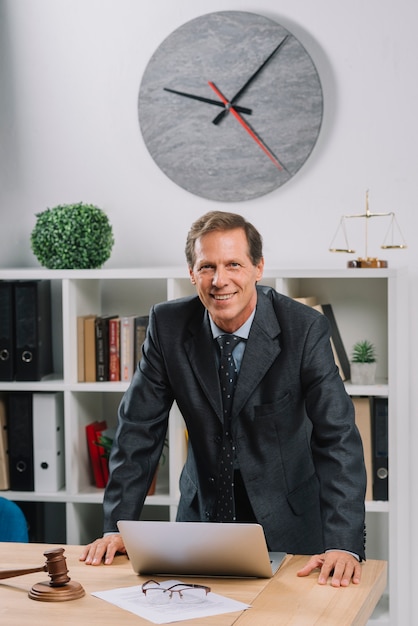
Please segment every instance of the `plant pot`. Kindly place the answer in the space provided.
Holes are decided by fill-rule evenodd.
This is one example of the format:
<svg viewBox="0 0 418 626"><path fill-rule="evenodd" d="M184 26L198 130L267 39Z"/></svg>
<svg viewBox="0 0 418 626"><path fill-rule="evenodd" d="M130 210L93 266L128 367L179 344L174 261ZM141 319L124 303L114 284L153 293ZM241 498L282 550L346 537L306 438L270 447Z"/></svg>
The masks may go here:
<svg viewBox="0 0 418 626"><path fill-rule="evenodd" d="M157 480L158 468L154 475L154 477L151 484L149 489L147 495L154 495L155 493Z"/></svg>
<svg viewBox="0 0 418 626"><path fill-rule="evenodd" d="M355 363L351 362L350 366L351 376L351 380L352 384L363 385L371 385L375 384L376 370L376 362L370 363Z"/></svg>

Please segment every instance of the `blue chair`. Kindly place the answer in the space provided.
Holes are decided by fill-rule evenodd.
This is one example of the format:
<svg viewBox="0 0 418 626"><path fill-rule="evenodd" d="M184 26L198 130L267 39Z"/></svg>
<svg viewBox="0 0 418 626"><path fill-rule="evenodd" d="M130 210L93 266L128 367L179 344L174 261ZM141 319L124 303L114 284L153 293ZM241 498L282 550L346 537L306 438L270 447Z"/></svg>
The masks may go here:
<svg viewBox="0 0 418 626"><path fill-rule="evenodd" d="M0 542L17 542L28 543L28 525L24 514L18 505L14 502L0 496Z"/></svg>

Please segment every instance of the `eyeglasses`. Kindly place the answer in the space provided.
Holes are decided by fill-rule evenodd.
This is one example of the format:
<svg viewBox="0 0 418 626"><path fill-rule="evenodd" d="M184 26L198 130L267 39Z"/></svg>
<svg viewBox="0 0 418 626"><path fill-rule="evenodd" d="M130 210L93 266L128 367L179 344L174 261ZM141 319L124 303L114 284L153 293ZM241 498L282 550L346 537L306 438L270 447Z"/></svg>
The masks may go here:
<svg viewBox="0 0 418 626"><path fill-rule="evenodd" d="M204 602L208 593L211 591L210 587L194 584L177 583L167 588L163 587L157 581L149 580L143 584L141 588L148 602L155 605L163 605L168 603L175 598L176 599L189 604Z"/></svg>

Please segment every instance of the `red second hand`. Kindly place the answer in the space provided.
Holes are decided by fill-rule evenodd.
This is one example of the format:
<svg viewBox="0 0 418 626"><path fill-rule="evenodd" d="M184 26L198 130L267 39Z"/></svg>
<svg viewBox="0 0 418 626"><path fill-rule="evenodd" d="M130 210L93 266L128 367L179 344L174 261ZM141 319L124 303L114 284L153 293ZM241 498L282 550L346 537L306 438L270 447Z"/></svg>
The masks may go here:
<svg viewBox="0 0 418 626"><path fill-rule="evenodd" d="M233 107L230 103L219 90L213 82L209 81L208 84L232 114L250 135L259 146L271 160L274 164L279 170L284 170L280 163L276 158L249 126L237 111Z"/></svg>

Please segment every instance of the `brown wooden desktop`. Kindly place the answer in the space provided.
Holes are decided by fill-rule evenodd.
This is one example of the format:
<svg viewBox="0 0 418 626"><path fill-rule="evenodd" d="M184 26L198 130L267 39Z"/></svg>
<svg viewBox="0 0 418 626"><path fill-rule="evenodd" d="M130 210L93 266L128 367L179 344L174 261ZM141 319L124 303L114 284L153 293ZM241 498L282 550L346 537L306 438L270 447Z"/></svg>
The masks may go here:
<svg viewBox="0 0 418 626"><path fill-rule="evenodd" d="M252 605L250 610L178 622L178 626L253 626L258 623L267 626L282 624L297 626L347 626L352 625L361 626L365 624L385 589L387 577L387 565L385 561L370 560L363 564L362 580L360 585L351 585L347 588L336 588L317 585L317 571L306 578L297 578L296 573L306 562L307 557L288 555L283 565L272 579L198 579L202 583L210 586L212 591ZM27 596L33 585L48 579L48 575L42 572L33 573L0 581L0 606L1 622L10 626L20 626L32 623L44 626L72 626L118 624L117 626L150 624L150 622L98 598L91 596L91 592L138 585L147 579L135 575L126 556L118 556L111 566L87 566L78 560L82 548L78 546L64 546L69 578L80 583L86 592L84 596L78 599L60 602L48 602L32 600ZM0 570L41 566L45 563L44 551L58 546L32 543L28 544L0 543Z"/></svg>

